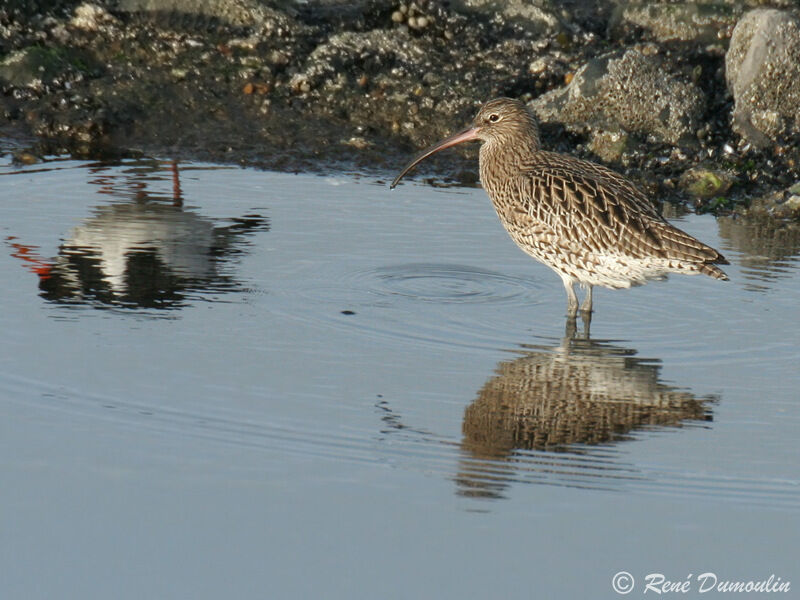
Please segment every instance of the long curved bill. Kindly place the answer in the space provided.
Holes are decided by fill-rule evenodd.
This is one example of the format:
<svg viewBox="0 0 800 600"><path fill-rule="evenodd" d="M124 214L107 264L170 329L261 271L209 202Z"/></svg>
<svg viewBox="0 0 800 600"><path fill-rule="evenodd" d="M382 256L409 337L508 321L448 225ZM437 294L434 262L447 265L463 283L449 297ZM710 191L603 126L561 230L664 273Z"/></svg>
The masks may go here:
<svg viewBox="0 0 800 600"><path fill-rule="evenodd" d="M470 127L443 140L424 150L414 157L394 180L390 185L390 189L394 189L401 179L419 163L428 157L440 151L461 143L478 139L478 133L481 129L477 127Z"/></svg>

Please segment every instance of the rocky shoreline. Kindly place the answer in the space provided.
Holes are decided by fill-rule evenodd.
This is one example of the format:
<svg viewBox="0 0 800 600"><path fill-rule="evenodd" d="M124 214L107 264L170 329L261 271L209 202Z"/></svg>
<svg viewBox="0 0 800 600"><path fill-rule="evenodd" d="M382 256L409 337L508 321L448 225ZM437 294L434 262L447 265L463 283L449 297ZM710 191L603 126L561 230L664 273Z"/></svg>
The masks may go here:
<svg viewBox="0 0 800 600"><path fill-rule="evenodd" d="M693 2L524 1L464 0L308 0L111 0L94 2L9 0L0 7L0 135L31 140L17 150L17 159L26 163L49 154L65 154L98 159L151 154L174 158L238 163L288 171L342 169L370 174L398 170L412 153L469 122L477 107L486 100L504 94L526 100L542 122L544 147L605 163L632 178L657 198L701 212L800 219L800 8L790 0L712 0ZM475 147L434 159L419 172L434 184L476 184Z"/></svg>

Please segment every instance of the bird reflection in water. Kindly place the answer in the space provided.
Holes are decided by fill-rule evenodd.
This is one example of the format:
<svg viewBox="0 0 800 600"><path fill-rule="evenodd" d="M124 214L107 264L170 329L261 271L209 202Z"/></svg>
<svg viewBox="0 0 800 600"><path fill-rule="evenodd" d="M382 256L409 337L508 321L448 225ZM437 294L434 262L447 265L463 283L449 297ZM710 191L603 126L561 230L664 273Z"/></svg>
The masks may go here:
<svg viewBox="0 0 800 600"><path fill-rule="evenodd" d="M40 295L49 301L68 304L88 304L98 308L112 307L169 309L184 306L190 296L238 290L240 286L224 264L231 257L242 252L246 244L244 237L255 232L269 230L268 220L259 214L250 214L230 219L227 224L221 225L184 207L178 165L174 162L167 164L172 182L172 195L148 191L148 184L165 180L164 164L152 161L122 171L102 165L94 167L92 183L99 186L98 193L113 196L112 202L96 207L92 216L74 228L60 246L58 256L50 260L37 256L36 249L25 245L15 238L7 238L14 254L39 276Z"/></svg>
<svg viewBox="0 0 800 600"><path fill-rule="evenodd" d="M636 467L621 461L613 446L621 441L634 439L637 430L680 427L688 424L703 425L712 420L711 406L719 400L715 395L697 397L688 390L670 385L660 380L661 361L637 357L636 350L590 338L587 326L582 333L576 332L575 320L567 320L566 335L558 346L523 344L515 353L518 358L501 361L464 413L458 471L455 477L458 495L491 499L504 497L506 489L515 481L577 487L616 489L628 482L641 480L643 476ZM453 442L430 432L407 426L384 400L377 405L383 414L384 434L395 433L413 441L426 441L452 447Z"/></svg>
<svg viewBox="0 0 800 600"><path fill-rule="evenodd" d="M569 320L565 337L559 346L521 345L521 357L499 363L493 376L481 388L476 399L466 408L463 423L462 455L457 481L460 496L501 497L510 481L521 479L543 483L584 487L607 487L616 479L623 480L638 477L635 469L617 464L606 450L614 443L633 438L634 431L650 428L679 427L688 422L707 422L712 420L710 405L718 400L715 396L697 397L689 391L666 384L660 380L661 361L637 357L635 350L590 338L587 331L582 335L576 335L574 320Z"/></svg>

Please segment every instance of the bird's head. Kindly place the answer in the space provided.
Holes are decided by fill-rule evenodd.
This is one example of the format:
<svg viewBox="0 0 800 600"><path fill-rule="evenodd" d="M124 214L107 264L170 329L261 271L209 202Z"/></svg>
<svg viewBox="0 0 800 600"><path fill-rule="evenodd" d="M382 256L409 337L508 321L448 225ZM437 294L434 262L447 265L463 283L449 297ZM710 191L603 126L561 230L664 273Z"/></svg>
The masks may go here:
<svg viewBox="0 0 800 600"><path fill-rule="evenodd" d="M532 138L538 146L538 127L534 118L525 105L520 101L509 98L498 98L484 104L479 111L473 123L473 128L477 129L476 137L485 142L495 142L518 143L527 142Z"/></svg>
<svg viewBox="0 0 800 600"><path fill-rule="evenodd" d="M492 100L482 106L470 127L443 140L424 150L414 157L392 183L390 187L394 188L401 179L422 160L444 149L469 141L477 141L492 143L525 145L533 150L538 149L539 141L538 127L534 118L523 103L517 100L503 97Z"/></svg>

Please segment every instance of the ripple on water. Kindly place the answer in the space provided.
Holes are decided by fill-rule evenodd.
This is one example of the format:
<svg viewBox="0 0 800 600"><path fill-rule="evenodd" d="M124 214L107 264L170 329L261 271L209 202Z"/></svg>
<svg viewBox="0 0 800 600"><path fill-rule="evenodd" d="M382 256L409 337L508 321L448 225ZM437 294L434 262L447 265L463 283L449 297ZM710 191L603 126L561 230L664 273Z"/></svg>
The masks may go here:
<svg viewBox="0 0 800 600"><path fill-rule="evenodd" d="M371 294L381 296L401 296L415 301L445 303L463 303L486 304L502 303L515 305L528 304L533 300L532 291L532 281L495 272L462 265L426 263L418 263L383 267L353 274L352 283L362 282L365 291Z"/></svg>
<svg viewBox="0 0 800 600"><path fill-rule="evenodd" d="M157 398L125 399L106 394L94 394L4 374L0 379L0 390L10 401L59 412L66 412L75 417L112 423L124 429L150 432L166 436L172 441L183 438L274 453L342 462L386 464L452 480L457 495L488 500L504 498L513 485L531 484L599 490L647 493L670 496L690 496L772 507L800 507L800 486L797 481L718 476L661 466L638 465L630 462L628 454L612 444L589 445L580 444L555 451L503 447L499 453L477 451L468 435L462 439L410 427L381 400L375 406L375 424L383 422L384 427L346 430L315 427L306 420L282 422L262 413L239 409L232 411L212 405L185 410L161 406ZM646 430L636 436L647 435Z"/></svg>
<svg viewBox="0 0 800 600"><path fill-rule="evenodd" d="M444 263L410 263L346 271L335 278L337 285L331 285L332 278L326 266L314 267L318 272L305 272L297 288L285 289L286 299L280 310L292 318L341 329L355 330L369 337L384 340L413 340L421 344L496 348L511 343L518 337L518 325L513 316L520 310L528 311L543 303L542 284L536 279L518 277L499 272L465 265ZM298 295L304 302L296 302ZM494 310L502 305L503 311ZM508 339L503 339L504 331Z"/></svg>
<svg viewBox="0 0 800 600"><path fill-rule="evenodd" d="M374 452L374 441L367 431L314 428L305 420L281 420L258 411L249 411L240 406L231 411L226 403L192 407L188 409L164 405L158 397L124 398L111 394L93 393L0 373L0 393L11 401L52 411L67 413L74 417L111 423L122 428L156 433L168 436L170 440L185 438L199 439L227 445L341 461L379 463L385 460Z"/></svg>

